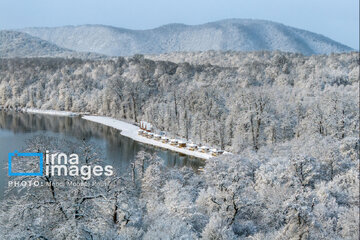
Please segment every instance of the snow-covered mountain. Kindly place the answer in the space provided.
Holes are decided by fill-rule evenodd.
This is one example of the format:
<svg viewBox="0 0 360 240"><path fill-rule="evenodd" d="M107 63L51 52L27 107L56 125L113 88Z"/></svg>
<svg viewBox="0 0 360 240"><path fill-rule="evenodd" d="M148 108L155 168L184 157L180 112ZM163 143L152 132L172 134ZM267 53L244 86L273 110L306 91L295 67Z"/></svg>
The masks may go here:
<svg viewBox="0 0 360 240"><path fill-rule="evenodd" d="M69 50L56 46L56 45L43 40L25 33L12 31L0 31L0 57L22 57L24 56L29 57L48 56L59 55L70 54L74 51Z"/></svg>
<svg viewBox="0 0 360 240"><path fill-rule="evenodd" d="M89 58L94 58L99 57L99 54L89 53L82 53L60 47L55 44L49 42L22 32L4 30L0 32L0 58L26 57L66 57Z"/></svg>
<svg viewBox="0 0 360 240"><path fill-rule="evenodd" d="M70 26L47 28L28 28L19 30L55 44L61 47L77 51L88 52L94 52L104 54L111 56L127 56L139 53L142 54L155 54L179 51L233 50L238 51L278 50L289 52L298 52L306 55L317 54L325 54L333 52L342 52L351 51L351 48L318 34L273 22L261 20L235 19L230 19L198 25L171 24L148 30L132 30L100 25L92 25Z"/></svg>

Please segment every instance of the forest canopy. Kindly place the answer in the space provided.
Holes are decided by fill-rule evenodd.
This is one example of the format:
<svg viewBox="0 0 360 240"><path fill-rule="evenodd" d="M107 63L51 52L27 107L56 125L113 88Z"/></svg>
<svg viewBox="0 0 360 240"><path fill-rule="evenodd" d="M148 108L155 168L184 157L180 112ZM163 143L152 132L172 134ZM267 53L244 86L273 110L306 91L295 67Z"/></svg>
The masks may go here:
<svg viewBox="0 0 360 240"><path fill-rule="evenodd" d="M0 205L0 235L10 239L14 236L47 239L229 239L358 239L359 229L359 89L359 53L350 53L310 56L278 52L259 52L249 53L208 51L200 53L178 53L156 56L135 55L134 57L91 60L51 58L0 59L0 106L7 108L36 108L84 112L109 116L133 122L144 120L151 123L157 130L201 144L206 144L233 152L207 160L203 173L197 174L189 169L167 169L156 156L141 151L132 165L131 175L114 179L106 188L87 189L42 188L36 199L30 191L16 199L8 199ZM32 140L28 150L51 143L55 149L67 145L56 140L40 138ZM95 148L84 143L79 154L86 155L93 152ZM47 224L53 224L50 230Z"/></svg>
<svg viewBox="0 0 360 240"><path fill-rule="evenodd" d="M138 122L144 120L152 123L159 130L202 144L207 144L236 153L240 152L250 146L255 150L270 143L275 143L315 134L342 139L358 131L358 90L359 62L357 53L350 53L312 56L308 57L299 54L275 52L259 52L249 53L208 51L203 53L177 53L169 56L174 62L146 59L141 54L128 58L118 58L103 60L91 60L48 58L10 59L0 59L0 106L17 108L22 107L87 112ZM153 58L168 59L161 55Z"/></svg>

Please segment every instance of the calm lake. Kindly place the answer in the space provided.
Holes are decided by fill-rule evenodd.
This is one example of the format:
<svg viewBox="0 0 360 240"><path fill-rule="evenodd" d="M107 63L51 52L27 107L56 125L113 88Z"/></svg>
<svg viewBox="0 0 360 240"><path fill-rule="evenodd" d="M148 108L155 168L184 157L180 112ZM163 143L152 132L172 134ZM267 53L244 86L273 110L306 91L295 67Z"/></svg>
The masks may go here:
<svg viewBox="0 0 360 240"><path fill-rule="evenodd" d="M172 167L177 167L188 166L196 170L205 163L198 159L186 156L181 156L177 153L152 147L136 142L131 139L120 135L120 131L103 125L85 120L78 117L65 117L15 112L0 111L0 199L2 199L6 190L9 177L7 171L8 157L8 153L17 150L21 151L25 146L27 140L39 135L43 135L68 139L79 143L79 146L84 138L85 139L99 146L103 151L106 163L111 164L116 172L123 173L129 170L129 166L138 152L143 150L152 153L157 153L167 166Z"/></svg>

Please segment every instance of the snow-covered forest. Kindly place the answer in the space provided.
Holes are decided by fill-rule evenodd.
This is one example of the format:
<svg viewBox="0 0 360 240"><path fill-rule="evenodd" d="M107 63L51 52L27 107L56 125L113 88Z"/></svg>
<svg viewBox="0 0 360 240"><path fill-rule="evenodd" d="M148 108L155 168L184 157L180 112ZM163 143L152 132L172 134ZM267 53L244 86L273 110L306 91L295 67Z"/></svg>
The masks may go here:
<svg viewBox="0 0 360 240"><path fill-rule="evenodd" d="M159 129L195 142L207 144L237 153L249 147L257 151L260 147L315 135L328 136L343 139L357 133L358 126L358 87L359 65L357 53L305 57L301 55L276 52L242 53L207 53L192 54L192 64L181 62L182 56L187 61L186 53L171 57L179 63L149 60L140 55L125 59L121 58L100 61L88 60L46 58L22 59L0 59L0 104L4 107L25 107L95 113L138 122L142 120L150 122ZM197 65L204 61L206 65Z"/></svg>
<svg viewBox="0 0 360 240"><path fill-rule="evenodd" d="M357 52L327 55L307 56L292 53L272 52L239 53L210 51L201 53L176 53L167 55L88 60L52 58L0 59L0 106L7 108L25 107L83 112L110 116L134 122L144 120L153 124L159 130L201 144L206 144L232 152L235 155L226 155L208 160L203 172L198 174L189 169L166 169L156 157L142 152L133 165L129 176L119 176L105 187L87 189L41 188L37 198L30 191L18 199L9 199L2 204L0 219L0 234L10 239L14 236L31 236L42 239L100 239L328 239L359 239L359 102L359 56ZM50 143L54 144L54 149L70 144L58 143L56 139L34 140L29 145L29 149L35 149ZM84 143L82 155L88 155L92 148Z"/></svg>

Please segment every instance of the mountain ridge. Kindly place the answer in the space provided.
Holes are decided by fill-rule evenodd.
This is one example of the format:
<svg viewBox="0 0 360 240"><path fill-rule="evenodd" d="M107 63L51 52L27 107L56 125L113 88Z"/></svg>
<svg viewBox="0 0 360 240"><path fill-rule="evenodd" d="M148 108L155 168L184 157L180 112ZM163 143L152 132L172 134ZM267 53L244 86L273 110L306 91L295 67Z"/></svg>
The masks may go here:
<svg viewBox="0 0 360 240"><path fill-rule="evenodd" d="M110 56L128 56L136 54L158 54L174 52L182 52L205 51L209 50L226 51L230 50L237 51L260 51L265 50L272 51L277 50L287 52L294 52L301 53L305 55L322 54L328 54L334 52L345 52L354 50L325 36L271 21L264 20L242 19L226 19L218 21L206 23L198 25L189 25L178 23L173 23L160 26L156 28L143 30L134 30L130 29L98 24L90 24L75 26L71 25L59 27L42 27L18 29L17 31L24 32L57 45L57 46L75 51L100 53Z"/></svg>
<svg viewBox="0 0 360 240"><path fill-rule="evenodd" d="M0 57L20 57L25 56L34 57L54 55L69 54L73 53L73 51L68 49L62 48L56 45L49 42L22 32L10 31L6 30L2 30L0 33Z"/></svg>
<svg viewBox="0 0 360 240"><path fill-rule="evenodd" d="M55 44L30 35L26 33L8 30L0 30L0 58L33 57L59 57L72 58L70 57L79 58L99 58L103 56L94 53L82 52L76 52L76 51L60 47Z"/></svg>

